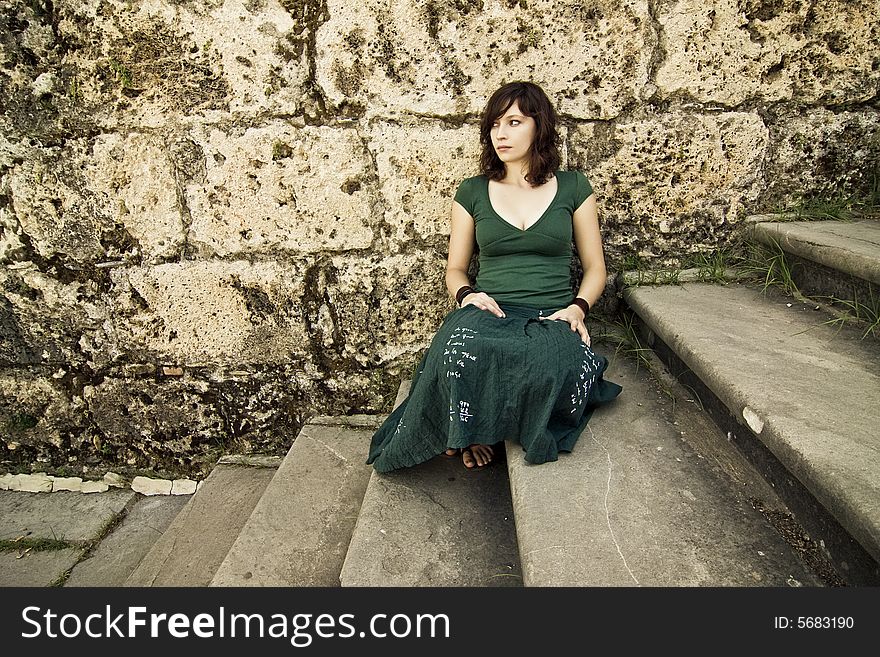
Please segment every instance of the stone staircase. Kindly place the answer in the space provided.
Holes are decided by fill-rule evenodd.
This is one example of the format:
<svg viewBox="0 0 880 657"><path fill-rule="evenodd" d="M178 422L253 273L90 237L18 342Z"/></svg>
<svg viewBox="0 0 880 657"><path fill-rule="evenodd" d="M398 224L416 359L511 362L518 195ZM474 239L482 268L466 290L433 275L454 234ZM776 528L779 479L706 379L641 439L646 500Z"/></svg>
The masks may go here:
<svg viewBox="0 0 880 657"><path fill-rule="evenodd" d="M880 584L880 432L877 428L880 405L880 348L862 324L846 325L822 310L825 303L846 307L880 299L880 222L772 222L760 217L752 219L751 238L784 254L792 279L801 291L822 298L819 304L734 284L724 286L695 283L676 286L628 288L624 298L641 322L642 335L675 377L693 389L714 419L775 488L796 519L821 546L843 580L853 585Z"/></svg>
<svg viewBox="0 0 880 657"><path fill-rule="evenodd" d="M809 305L739 285L687 284L674 286L642 286L625 289L624 297L652 351L628 359L600 341L596 349L611 359L606 377L624 386L616 401L597 409L573 453L539 467L524 463L519 445L508 443L498 466L467 472L458 459L437 458L416 468L379 476L364 464L369 438L382 419L369 416L313 418L303 429L278 469L219 465L124 582L130 586L810 586L880 583L880 441L875 427L880 405L880 353L875 342L857 329L826 324L829 316ZM845 298L841 280L862 296L879 283L877 224L857 225L858 235L846 237L849 226L777 224L754 220L752 236L798 254L798 268L809 273L810 253L826 253L822 236L833 234L835 254L820 263L825 268L844 262L843 251L871 261L846 267L835 284L834 297ZM803 247L798 231L808 229L810 248ZM409 382L402 382L397 403L406 397Z"/></svg>
<svg viewBox="0 0 880 657"><path fill-rule="evenodd" d="M364 496L371 470L365 463L364 448L377 425L375 417L354 416L338 418L315 418L303 428L211 582L211 586L337 586L341 569Z"/></svg>
<svg viewBox="0 0 880 657"><path fill-rule="evenodd" d="M854 303L880 305L880 220L870 219L849 222L837 221L773 221L773 216L754 216L749 219L750 228L749 235L752 241L784 253L793 280L802 294L822 300L836 300L837 304L851 310Z"/></svg>
<svg viewBox="0 0 880 657"><path fill-rule="evenodd" d="M458 458L439 457L419 467L383 475L372 473L339 579L341 586L521 586L521 581L509 488L502 467L466 472ZM404 400L409 391L409 381L404 381L399 390L395 406Z"/></svg>

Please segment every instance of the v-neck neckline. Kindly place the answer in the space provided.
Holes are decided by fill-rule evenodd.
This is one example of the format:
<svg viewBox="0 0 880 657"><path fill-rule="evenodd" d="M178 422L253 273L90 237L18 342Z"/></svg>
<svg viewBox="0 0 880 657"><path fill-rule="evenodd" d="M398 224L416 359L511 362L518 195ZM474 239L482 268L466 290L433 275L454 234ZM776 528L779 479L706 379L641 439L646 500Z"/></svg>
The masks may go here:
<svg viewBox="0 0 880 657"><path fill-rule="evenodd" d="M492 203L491 197L489 193L489 184L490 180L487 176L485 189L486 197L489 208L494 216L507 226L516 231L522 233L526 233L542 222L550 210L555 204L560 193L561 185L558 173L553 175L556 180L557 188L550 202L536 220L526 228L520 228L501 216L495 209Z"/></svg>

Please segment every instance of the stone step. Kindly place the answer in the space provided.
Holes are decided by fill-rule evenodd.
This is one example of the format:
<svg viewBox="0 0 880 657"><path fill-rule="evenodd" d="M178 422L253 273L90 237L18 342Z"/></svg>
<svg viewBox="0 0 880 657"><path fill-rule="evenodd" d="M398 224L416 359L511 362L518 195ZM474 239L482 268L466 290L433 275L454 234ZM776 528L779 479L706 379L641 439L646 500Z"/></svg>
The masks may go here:
<svg viewBox="0 0 880 657"><path fill-rule="evenodd" d="M76 564L64 584L65 587L115 587L122 586L159 539L192 496L188 495L169 495L147 496L140 495L116 527L98 543L85 559Z"/></svg>
<svg viewBox="0 0 880 657"><path fill-rule="evenodd" d="M339 576L371 470L365 463L369 440L379 421L373 416L316 417L304 426L211 581L210 586L339 586Z"/></svg>
<svg viewBox="0 0 880 657"><path fill-rule="evenodd" d="M275 473L275 468L220 463L216 466L131 574L125 581L125 586L143 587L164 586L195 587L207 586L210 582Z"/></svg>
<svg viewBox="0 0 880 657"><path fill-rule="evenodd" d="M854 221L786 221L782 222L766 221L773 216L750 217L750 239L775 248L777 244L784 251L793 280L803 294L810 297L829 297L870 306L880 302L880 221L873 219Z"/></svg>
<svg viewBox="0 0 880 657"><path fill-rule="evenodd" d="M696 390L717 421L766 476L813 539L821 540L842 578L851 584L880 583L880 438L876 426L880 395L880 349L856 331L827 324L828 317L810 307L739 285L688 284L681 286L641 287L626 289L623 297L644 324L648 342L670 367L671 373Z"/></svg>
<svg viewBox="0 0 880 657"><path fill-rule="evenodd" d="M521 578L508 485L503 466L503 453L495 465L476 471L466 470L459 457L447 458L440 456L418 466L385 474L372 473L340 577L342 586L493 586L521 586ZM404 381L399 389L395 407L407 397L410 381Z"/></svg>
<svg viewBox="0 0 880 657"><path fill-rule="evenodd" d="M130 490L112 490L99 494L86 494L78 492L64 492L42 493L15 491L0 491L0 540L13 546L19 545L21 549L0 552L0 587L13 586L48 586L64 580L66 575L79 561L89 544L99 539L126 509L136 502L137 494ZM57 549L42 550L36 548L41 541L55 541Z"/></svg>
<svg viewBox="0 0 880 657"><path fill-rule="evenodd" d="M661 386L646 368L599 345L594 348L611 360L605 377L623 386L623 392L611 403L596 409L573 451L554 462L537 465L525 463L520 445L507 442L507 463L525 586L822 586L822 581L778 532L764 513L786 514L786 510L773 491L728 442L690 395L668 376Z"/></svg>

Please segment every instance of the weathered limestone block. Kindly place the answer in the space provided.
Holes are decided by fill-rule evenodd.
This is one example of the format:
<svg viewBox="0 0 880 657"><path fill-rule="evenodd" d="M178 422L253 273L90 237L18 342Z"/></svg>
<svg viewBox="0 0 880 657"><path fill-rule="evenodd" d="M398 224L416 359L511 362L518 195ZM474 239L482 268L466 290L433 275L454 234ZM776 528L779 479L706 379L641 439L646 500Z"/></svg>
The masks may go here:
<svg viewBox="0 0 880 657"><path fill-rule="evenodd" d="M84 394L92 420L104 437L106 449L112 451L116 461L129 466L185 471L204 460L212 457L219 447L217 440L224 432L224 421L212 399L209 385L202 380L166 380L107 378L96 385L86 387Z"/></svg>
<svg viewBox="0 0 880 657"><path fill-rule="evenodd" d="M274 363L304 355L305 332L303 326L301 305L304 292L306 266L301 263L265 262L261 263L212 261L172 263L149 267L119 268L112 271L114 283L111 318L108 334L120 351L131 354L129 359L138 362L160 359L170 366L183 366L202 363L221 364Z"/></svg>
<svg viewBox="0 0 880 657"><path fill-rule="evenodd" d="M219 48L229 40L221 31L236 19L225 11L221 17L214 2L178 3L153 0L134 4L123 0L57 0L53 8L59 36L67 46L64 63L72 75L65 92L74 98L77 106L91 115L95 122L111 131L127 126L159 128L179 121L181 116L212 115L229 110L229 84L223 73L223 57Z"/></svg>
<svg viewBox="0 0 880 657"><path fill-rule="evenodd" d="M798 111L784 112L774 115L770 123L770 146L766 166L766 190L760 197L760 209L775 211L810 200L829 201L851 197L866 199L874 192L880 169L880 111L834 112L823 109L816 109L805 113Z"/></svg>
<svg viewBox="0 0 880 657"><path fill-rule="evenodd" d="M88 437L84 431L87 420L84 401L74 392L68 391L67 386L76 386L75 378L53 376L64 373L42 368L31 370L16 369L0 371L0 429L0 461L26 463L41 459L46 463L62 449L77 451ZM67 455L60 461L67 465Z"/></svg>
<svg viewBox="0 0 880 657"><path fill-rule="evenodd" d="M20 263L12 268L0 268L0 365L58 363L62 365L78 365L86 361L78 346L83 334L98 327L107 315L106 307L100 299L97 287L94 281L64 283L40 271L31 263Z"/></svg>
<svg viewBox="0 0 880 657"><path fill-rule="evenodd" d="M139 245L138 254L147 259L168 258L178 252L185 238L172 154L159 135L132 133L126 136L115 134L100 135L94 146L94 157L86 172L92 188L105 197L113 219Z"/></svg>
<svg viewBox="0 0 880 657"><path fill-rule="evenodd" d="M309 66L307 45L320 11L320 3L285 0L211 0L183 5L173 0L164 0L164 13L169 23L179 25L181 32L202 49L213 48L212 66L217 59L228 89L229 112L265 112L294 114L302 110L303 87L309 75Z"/></svg>
<svg viewBox="0 0 880 657"><path fill-rule="evenodd" d="M0 206L0 263L5 263L12 262L18 256L24 253L25 246L20 237L21 230L13 212L9 206L4 207ZM2 193L2 180L0 180L0 193Z"/></svg>
<svg viewBox="0 0 880 657"><path fill-rule="evenodd" d="M317 351L316 361L322 364L329 377L338 372L356 372L355 364L364 367L384 365L403 360L409 362L413 354L426 347L444 317L453 307L444 283L445 255L429 250L385 257L375 256L369 259L335 256L322 274L327 280L325 299L319 307L307 302L306 309L312 343Z"/></svg>
<svg viewBox="0 0 880 657"><path fill-rule="evenodd" d="M370 148L374 153L383 199L386 207L385 216L390 240L389 251L394 252L411 249L413 238L432 241L441 236L444 244L449 233L449 215L456 186L462 179L477 174L479 150L479 129L472 124L450 129L439 124L420 125L411 120L400 123L375 122L369 131Z"/></svg>
<svg viewBox="0 0 880 657"><path fill-rule="evenodd" d="M101 481L84 481L81 488L81 493L100 493L105 492L109 490L109 485Z"/></svg>
<svg viewBox="0 0 880 657"><path fill-rule="evenodd" d="M318 28L316 79L329 99L336 104L358 104L370 116L403 113L450 115L479 112L489 95L503 82L529 78L542 85L563 113L580 118L612 118L635 99L640 98L648 78L653 46L657 41L646 0L607 1L553 0L532 0L528 2L437 0L425 3L328 0L330 19Z"/></svg>
<svg viewBox="0 0 880 657"><path fill-rule="evenodd" d="M373 386L365 391L360 387L338 395L328 392L323 373L308 362L292 361L279 366L244 366L239 368L203 367L188 372L185 376L162 379L109 377L84 391L90 417L103 437L102 449L110 455L104 460L125 469L134 467L173 474L175 478L201 478L209 473L222 453L265 453L285 454L306 417L324 409L335 414L343 414L351 409L346 404L362 403L382 387L374 381L365 381ZM108 473L103 480L110 486L126 485L124 479ZM347 375L336 373L344 382Z"/></svg>
<svg viewBox="0 0 880 657"><path fill-rule="evenodd" d="M52 492L52 479L44 472L39 472L32 474L21 474L15 475L14 480L10 483L9 490L27 492Z"/></svg>
<svg viewBox="0 0 880 657"><path fill-rule="evenodd" d="M112 246L105 247L103 241L118 242L117 229L105 206L105 199L90 189L81 171L92 162L91 146L85 139L67 141L64 147L29 149L26 159L12 168L6 175L3 186L8 189L11 210L28 242L39 257L50 258L57 255L76 266L102 259L112 251Z"/></svg>
<svg viewBox="0 0 880 657"><path fill-rule="evenodd" d="M25 252L25 244L21 239L21 231L20 226L16 220L11 208L7 207L0 207L0 263L6 263L14 261L17 257ZM2 181L0 181L0 193L2 193Z"/></svg>
<svg viewBox="0 0 880 657"><path fill-rule="evenodd" d="M272 453L284 455L307 417L323 407L332 406L335 412L344 413L335 399L330 398L323 386L323 375L311 361L292 360L280 365L254 365L232 368L215 368L205 374L205 379L210 386L211 398L226 422L220 438L231 443L224 449L224 453ZM213 466L216 462L208 464L206 475Z"/></svg>
<svg viewBox="0 0 880 657"><path fill-rule="evenodd" d="M311 37L323 12L319 2L212 0L189 2L166 0L132 3L125 0L56 0L48 5L20 0L12 0L3 6L11 39L0 45L0 61L15 74L0 81L2 96L10 99L10 111L0 121L20 131L54 138L96 123L111 131L122 127L157 128L173 125L184 117L201 116L213 121L230 112L295 114L303 110L304 88L308 80Z"/></svg>
<svg viewBox="0 0 880 657"><path fill-rule="evenodd" d="M65 40L56 30L60 10L55 7L58 3L30 2L26 0L6 0L0 7L0 71L0 96L3 100L3 109L0 113L0 133L14 136L25 135L38 141L56 142L88 129L93 125L91 118L78 107L76 95L71 92L71 84L75 77L75 70L64 64L65 54L78 47L77 39Z"/></svg>
<svg viewBox="0 0 880 657"><path fill-rule="evenodd" d="M657 15L661 28L661 44L666 56L656 75L656 83L664 96L684 92L700 102L717 103L732 107L756 98L762 102L792 100L803 103L821 102L832 104L866 101L876 96L880 72L876 67L877 45L880 40L880 23L877 19L878 6L875 0L831 0L820 5L807 0L716 0L708 3L701 0L670 0L660 3Z"/></svg>
<svg viewBox="0 0 880 657"><path fill-rule="evenodd" d="M25 64L22 55L25 49L30 51L35 55L45 55L49 53L55 44L55 39L50 21L45 20L44 12L26 2L7 2L3 8L4 27L10 30L8 34L4 34L3 47L0 51L0 61L7 70L17 65ZM8 82L18 82L27 77L18 70L15 75L9 75ZM3 118L9 120L10 116L4 114ZM14 33L10 28L15 28Z"/></svg>
<svg viewBox="0 0 880 657"><path fill-rule="evenodd" d="M131 487L134 491L148 496L157 495L167 495L171 494L172 486L172 481L162 479L158 479L142 476L137 476L132 480Z"/></svg>
<svg viewBox="0 0 880 657"><path fill-rule="evenodd" d="M28 149L20 143L13 143L7 140L0 129L0 264L13 262L25 252L25 243L21 238L22 231L20 225L16 219L13 209L8 201L11 196L11 192L5 172L12 167L14 162L23 160L26 156Z"/></svg>
<svg viewBox="0 0 880 657"><path fill-rule="evenodd" d="M128 486L128 484L124 478L117 473L112 472L108 471L103 477L103 481L106 485L111 486L115 488L124 488Z"/></svg>
<svg viewBox="0 0 880 657"><path fill-rule="evenodd" d="M52 480L52 492L61 491L67 491L78 492L82 491L83 481L81 477L50 477Z"/></svg>
<svg viewBox="0 0 880 657"><path fill-rule="evenodd" d="M314 31L326 13L320 2L294 2L290 0L202 0L198 2L181 2L174 0L154 0L132 4L126 0L55 0L60 15L59 30L67 42L99 44L99 47L75 49L65 62L78 73L76 91L83 104L93 109L100 124L113 130L127 125L141 128L171 126L185 116L200 116L214 122L228 113L270 113L291 115L314 108L307 92Z"/></svg>
<svg viewBox="0 0 880 657"><path fill-rule="evenodd" d="M195 493L197 488L197 482L189 479L176 479L172 481L172 486L170 492L171 495L191 495Z"/></svg>
<svg viewBox="0 0 880 657"><path fill-rule="evenodd" d="M370 162L359 134L354 128L298 127L279 121L231 135L216 129L192 137L206 154L206 178L203 184L188 184L186 194L192 219L189 240L204 255L226 255L272 251L308 253L324 250L366 249L373 241L372 224L382 219L374 216L375 193Z"/></svg>
<svg viewBox="0 0 880 657"><path fill-rule="evenodd" d="M757 113L727 113L705 115L676 112L654 118L645 116L619 123L587 125L573 130L570 154L573 168L583 169L596 189L604 242L608 259L613 261L623 254L635 252L647 258L713 249L738 220L746 204L754 201L761 189L760 167L767 150L768 132Z"/></svg>

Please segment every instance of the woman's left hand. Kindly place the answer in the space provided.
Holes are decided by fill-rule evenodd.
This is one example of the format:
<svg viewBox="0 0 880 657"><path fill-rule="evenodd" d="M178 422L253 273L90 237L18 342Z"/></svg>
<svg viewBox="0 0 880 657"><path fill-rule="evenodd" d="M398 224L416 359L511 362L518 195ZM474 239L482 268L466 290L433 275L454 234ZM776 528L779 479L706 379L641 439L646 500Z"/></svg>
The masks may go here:
<svg viewBox="0 0 880 657"><path fill-rule="evenodd" d="M585 344L590 345L591 340L584 322L585 317L583 311L576 305L572 304L563 309L556 311L552 315L542 318L548 320L557 320L564 321L570 325L572 331L577 332Z"/></svg>

